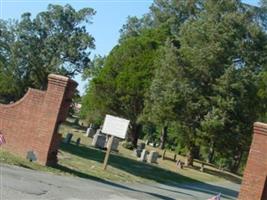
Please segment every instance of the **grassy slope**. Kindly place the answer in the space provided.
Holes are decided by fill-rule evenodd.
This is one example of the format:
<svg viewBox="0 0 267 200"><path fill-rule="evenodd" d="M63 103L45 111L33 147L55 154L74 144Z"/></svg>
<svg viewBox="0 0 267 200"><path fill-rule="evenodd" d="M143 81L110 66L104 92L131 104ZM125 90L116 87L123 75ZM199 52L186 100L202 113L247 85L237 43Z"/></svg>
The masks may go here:
<svg viewBox="0 0 267 200"><path fill-rule="evenodd" d="M151 164L139 162L132 154L132 151L119 147L119 153L113 152L110 158L107 171L102 171L102 163L104 159L105 151L93 148L91 145L92 139L88 138L84 136L84 131L75 127L67 125L62 125L60 131L64 136L69 132L74 133L73 142L79 137L81 138L81 145L76 147L75 143L69 144L62 144L58 155L59 159L59 165L54 168L41 166L10 154L10 153L4 151L0 151L0 160L5 163L12 164L37 170L46 171L58 174L71 175L92 179L100 180L104 181L109 180L120 182L140 182L144 183L155 182L175 183L184 182L195 182L199 181L204 182L220 181L223 178L236 182L240 182L240 177L226 172L222 172L210 166L206 168L206 173L203 173L198 170L198 163L195 163L196 167L195 169L186 168L182 170L177 170L176 167L175 162L171 160L173 156L171 152L166 153L169 158L165 160L159 159L159 164ZM150 150L155 150L160 151L151 147L146 147ZM185 159L181 157L176 157L179 159Z"/></svg>

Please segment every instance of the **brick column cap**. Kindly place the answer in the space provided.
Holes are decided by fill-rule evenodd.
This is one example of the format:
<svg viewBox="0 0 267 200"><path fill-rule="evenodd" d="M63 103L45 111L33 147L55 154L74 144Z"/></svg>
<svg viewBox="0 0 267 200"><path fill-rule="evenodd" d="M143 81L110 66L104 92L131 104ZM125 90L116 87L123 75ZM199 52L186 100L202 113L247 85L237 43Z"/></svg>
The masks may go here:
<svg viewBox="0 0 267 200"><path fill-rule="evenodd" d="M257 127L267 129L267 124L265 123L259 122L255 122L254 125L254 127Z"/></svg>
<svg viewBox="0 0 267 200"><path fill-rule="evenodd" d="M67 86L68 82L69 83L76 86L78 85L78 83L70 78L65 76L54 74L49 74L48 79L48 83L50 84L54 84L58 85Z"/></svg>
<svg viewBox="0 0 267 200"><path fill-rule="evenodd" d="M253 132L255 134L260 134L267 135L267 124L265 123L260 122L256 122L254 123Z"/></svg>

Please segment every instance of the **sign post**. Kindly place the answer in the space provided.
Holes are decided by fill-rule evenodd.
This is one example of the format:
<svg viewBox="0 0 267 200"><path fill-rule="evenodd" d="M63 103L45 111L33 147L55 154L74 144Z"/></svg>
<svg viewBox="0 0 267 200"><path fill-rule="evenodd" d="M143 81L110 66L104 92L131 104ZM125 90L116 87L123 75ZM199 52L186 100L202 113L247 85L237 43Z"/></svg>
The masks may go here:
<svg viewBox="0 0 267 200"><path fill-rule="evenodd" d="M117 117L110 115L106 115L105 120L103 126L102 132L111 136L108 141L106 154L105 157L103 165L103 169L106 170L110 153L111 152L112 144L115 136L123 139L125 139L130 121L122 118Z"/></svg>
<svg viewBox="0 0 267 200"><path fill-rule="evenodd" d="M109 157L111 150L112 145L114 137L115 136L111 136L108 141L107 147L107 151L105 157L103 167L104 170L106 170Z"/></svg>

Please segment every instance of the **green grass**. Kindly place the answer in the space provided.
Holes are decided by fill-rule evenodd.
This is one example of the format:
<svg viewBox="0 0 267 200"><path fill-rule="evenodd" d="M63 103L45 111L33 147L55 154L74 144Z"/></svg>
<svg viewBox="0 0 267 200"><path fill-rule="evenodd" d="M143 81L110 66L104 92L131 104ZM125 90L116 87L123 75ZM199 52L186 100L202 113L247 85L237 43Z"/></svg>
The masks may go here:
<svg viewBox="0 0 267 200"><path fill-rule="evenodd" d="M43 166L37 163L31 162L18 156L12 154L2 149L0 151L0 162L5 164L14 165L30 169L42 171L48 172L65 175L66 174L68 174L60 170L56 168L51 167Z"/></svg>
<svg viewBox="0 0 267 200"><path fill-rule="evenodd" d="M73 140L74 142L77 138L81 138L81 143L79 147L73 142L70 144L64 144L62 143L58 154L59 160L58 166L54 167L55 168L42 166L36 163L33 163L4 151L0 151L1 162L13 165L16 165L36 170L44 171L62 175L71 175L91 179L105 181L109 180L119 182L133 182L148 183L152 182L169 183L194 182L200 181L203 182L213 182L225 179L239 183L241 181L240 177L227 172L223 172L218 170L212 166L207 167L205 173L199 171L199 163L195 161L195 168L186 168L182 170L177 170L175 162L170 159L174 156L171 152L167 152L166 156L170 158L165 160L158 159L158 164L150 164L137 161L136 157L132 156L132 151L123 148L120 144L119 148L119 152L113 152L110 157L108 167L106 171L103 170L103 162L105 154L105 151L97 149L91 146L92 139L84 136L85 130L76 125L75 127L70 123L66 123L65 125L61 125L60 132L64 136L69 132L74 133ZM150 150L156 150L161 153L159 150L151 147L146 147ZM177 159L185 159L178 155Z"/></svg>

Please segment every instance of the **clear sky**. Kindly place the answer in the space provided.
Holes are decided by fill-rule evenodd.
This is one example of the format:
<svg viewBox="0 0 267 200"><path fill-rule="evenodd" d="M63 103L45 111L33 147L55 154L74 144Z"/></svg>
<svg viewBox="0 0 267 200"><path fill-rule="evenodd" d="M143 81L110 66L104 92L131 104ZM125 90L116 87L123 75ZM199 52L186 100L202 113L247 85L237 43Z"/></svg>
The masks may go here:
<svg viewBox="0 0 267 200"><path fill-rule="evenodd" d="M39 12L46 10L48 4L59 4L63 5L68 4L72 5L76 9L80 9L86 7L90 7L95 9L97 13L93 18L93 24L87 26L87 30L92 34L95 40L96 49L92 51L92 55L98 54L103 55L107 55L110 50L116 45L119 37L119 31L123 24L126 22L127 16L141 16L149 11L149 6L152 4L153 0L52 0L0 0L0 17L6 19L19 19L22 13L29 12L35 15ZM85 83L81 81L81 77L77 76L76 79L79 83L78 89L82 94L84 91ZM257 5L259 1L257 0L243 0L243 2L254 5Z"/></svg>

